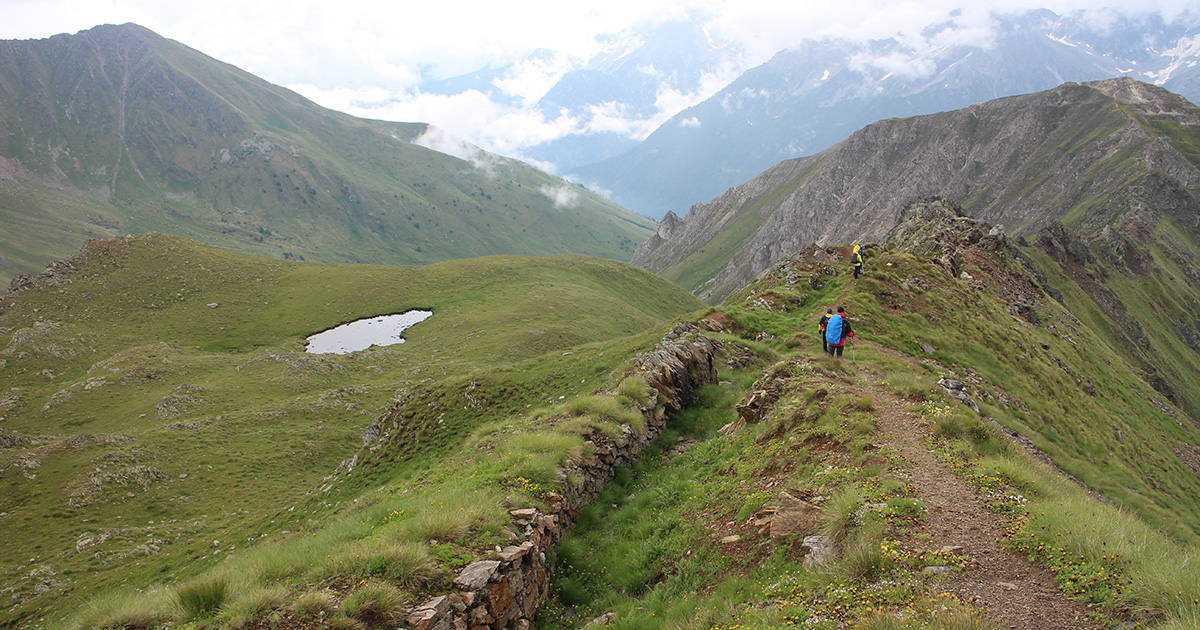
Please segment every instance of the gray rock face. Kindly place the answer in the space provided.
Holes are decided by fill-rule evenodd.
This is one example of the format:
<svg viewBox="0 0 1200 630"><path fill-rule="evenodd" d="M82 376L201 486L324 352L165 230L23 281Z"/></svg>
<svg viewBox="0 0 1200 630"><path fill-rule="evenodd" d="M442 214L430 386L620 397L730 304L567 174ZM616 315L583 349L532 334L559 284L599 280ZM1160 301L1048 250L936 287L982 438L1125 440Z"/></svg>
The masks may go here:
<svg viewBox="0 0 1200 630"><path fill-rule="evenodd" d="M477 590L483 587L495 573L500 564L500 561L480 561L471 564L465 568L458 578L454 580L455 585L465 590Z"/></svg>
<svg viewBox="0 0 1200 630"><path fill-rule="evenodd" d="M960 204L969 218L1003 224L1013 237L1034 233L1081 206L1090 206L1131 182L1139 182L1118 201L1094 211L1099 222L1137 206L1136 199L1147 199L1190 226L1200 215L1193 193L1200 193L1200 171L1167 141L1148 130L1146 120L1160 120L1187 127L1200 125L1200 109L1175 94L1128 78L1093 83L1067 84L1047 92L1000 99L951 112L876 122L832 148L815 156L782 162L745 184L735 186L709 204L693 206L685 217L637 248L632 262L656 273L680 263L732 226L757 226L737 244L722 269L693 291L710 302L718 301L756 277L780 259L807 246L881 240L910 200L940 196ZM1080 225L1091 225L1091 213Z"/></svg>

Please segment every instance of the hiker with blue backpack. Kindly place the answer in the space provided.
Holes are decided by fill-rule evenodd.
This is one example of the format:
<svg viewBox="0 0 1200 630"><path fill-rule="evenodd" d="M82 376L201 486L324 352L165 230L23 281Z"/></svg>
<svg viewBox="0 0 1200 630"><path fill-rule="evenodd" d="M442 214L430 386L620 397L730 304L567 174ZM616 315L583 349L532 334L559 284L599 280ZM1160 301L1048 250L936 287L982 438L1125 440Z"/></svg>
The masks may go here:
<svg viewBox="0 0 1200 630"><path fill-rule="evenodd" d="M825 340L827 347L827 351L830 356L841 358L846 339L854 336L854 333L846 316L844 307L839 306L836 313L833 314L826 325L825 334Z"/></svg>

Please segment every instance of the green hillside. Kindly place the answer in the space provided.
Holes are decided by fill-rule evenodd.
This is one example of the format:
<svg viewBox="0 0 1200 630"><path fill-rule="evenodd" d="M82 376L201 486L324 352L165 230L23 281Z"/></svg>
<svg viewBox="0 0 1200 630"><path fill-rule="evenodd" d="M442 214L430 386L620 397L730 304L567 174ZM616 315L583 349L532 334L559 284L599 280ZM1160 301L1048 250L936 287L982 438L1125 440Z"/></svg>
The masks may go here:
<svg viewBox="0 0 1200 630"><path fill-rule="evenodd" d="M416 604L455 590L450 579L512 539L507 509L550 503L550 492L571 493L568 463L601 457L586 441L639 428L637 410L654 408L654 392L630 374L632 356L650 348L697 300L626 264L575 257L553 259L491 258L412 268L326 266L255 259L171 237L151 236L104 241L1 302L6 386L3 535L29 543L6 550L4 582L18 595L4 622L19 627L370 628L400 625ZM1054 298L1055 277L1038 273L1039 254L961 220L945 201L915 203L884 246L870 247L867 275L855 281L838 261L843 249L813 251L789 258L719 307L688 315L722 342L720 382L703 390L634 467L622 471L549 556L555 564L552 597L538 610L537 627L578 628L609 611L617 628L869 628L1143 627L1180 630L1200 619L1200 430L1182 409L1161 398L1094 317ZM347 319L420 306L436 315L406 332L407 343L334 358L300 354L302 335ZM822 355L813 330L819 313L844 304L857 334L841 360ZM770 534L784 492L816 507L800 534ZM805 563L808 535L834 541L826 564ZM393 433L389 440L362 439L372 425Z"/></svg>
<svg viewBox="0 0 1200 630"><path fill-rule="evenodd" d="M574 253L628 260L635 245L650 234L654 222L631 213L593 193L524 164L467 147L452 150L467 160L418 145L426 125L364 120L327 110L295 94L135 25L107 26L45 40L0 42L0 230L0 280L40 271L49 261L77 249L89 237L153 231L182 235L216 245L268 256L322 262L413 264L493 254L554 255Z"/></svg>
<svg viewBox="0 0 1200 630"><path fill-rule="evenodd" d="M416 400L438 409L439 440L455 445L482 422L600 387L627 352L608 352L596 343L632 336L701 304L688 293L627 264L578 256L552 258L490 257L411 267L324 265L265 259L199 244L187 239L153 234L90 242L83 252L0 301L0 455L1 459L0 539L23 542L3 545L0 582L16 596L1 617L7 625L52 611L57 616L118 585L184 579L226 555L240 555L255 539L323 522L347 495L314 505L308 496L363 443L364 430L396 404ZM406 343L344 355L304 354L304 337L347 321L416 308L431 310L435 315L405 332ZM427 443L419 455L435 457L439 448Z"/></svg>
<svg viewBox="0 0 1200 630"><path fill-rule="evenodd" d="M720 337L754 350L765 365L730 367L658 444L662 451L645 458L582 512L578 529L563 541L556 566L554 598L539 612L539 628L578 628L608 612L617 628L866 628L872 630L1047 628L1192 628L1200 619L1200 427L1178 408L1164 401L1108 340L1108 333L1041 290L1025 256L1005 240L972 241L971 228L950 214L925 214L886 247L872 247L867 276L853 281L847 265L827 262L849 246L791 256L698 321ZM814 329L822 312L843 304L857 333L840 360L824 355ZM773 516L784 510L783 492L815 505L816 521L792 536L775 537ZM835 551L825 564L810 564L807 535L825 535ZM956 380L978 413L938 384ZM936 254L956 250L960 267L953 273Z"/></svg>

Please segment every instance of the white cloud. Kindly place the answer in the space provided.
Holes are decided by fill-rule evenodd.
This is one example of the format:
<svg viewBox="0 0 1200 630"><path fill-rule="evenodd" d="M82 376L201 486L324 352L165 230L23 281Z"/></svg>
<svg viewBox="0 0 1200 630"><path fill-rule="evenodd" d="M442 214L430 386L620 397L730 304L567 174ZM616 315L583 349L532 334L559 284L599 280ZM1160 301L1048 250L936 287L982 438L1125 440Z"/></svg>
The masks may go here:
<svg viewBox="0 0 1200 630"><path fill-rule="evenodd" d="M0 38L31 38L81 30L102 23L134 22L278 84L289 85L320 104L359 116L428 123L498 154L519 156L525 148L569 135L611 132L642 139L674 115L716 93L740 73L806 38L843 38L851 41L896 38L904 51L858 58L857 68L884 75L915 77L928 75L939 50L962 42L989 45L993 12L1012 13L1043 7L1061 13L1113 4L1111 0L980 0L962 9L962 0L584 0L576 3L557 0L394 2L382 0L254 0L204 0L200 2L164 2L160 0L0 0ZM703 15L709 37L741 51L721 69L706 76L696 91L683 91L663 83L657 94L653 115L635 115L612 103L584 113L542 115L532 107L563 75L601 52L619 58L648 26ZM520 106L499 105L480 90L449 96L419 92L421 81L468 73L490 64L493 69L516 64L491 86ZM1196 5L1196 0L1139 0L1128 10L1161 11L1168 19ZM1091 13L1100 21L1121 19L1122 9ZM953 24L926 36L925 27L949 20ZM645 63L641 69L648 76L659 76L660 69ZM548 52L529 57L537 48Z"/></svg>
<svg viewBox="0 0 1200 630"><path fill-rule="evenodd" d="M564 176L566 180L584 187L593 192L600 195L611 199L613 195L613 191L602 186L597 182L595 180L578 178L570 176Z"/></svg>
<svg viewBox="0 0 1200 630"><path fill-rule="evenodd" d="M853 56L849 64L850 68L871 76L878 71L884 73L883 79L896 75L910 79L931 76L937 69L936 62L931 59L918 57L897 52L885 55L877 56L861 53Z"/></svg>
<svg viewBox="0 0 1200 630"><path fill-rule="evenodd" d="M545 95L565 74L579 65L581 61L564 54L555 54L548 59L540 57L519 61L502 77L494 81L494 85L508 95L518 97L525 105L533 105Z"/></svg>
<svg viewBox="0 0 1200 630"><path fill-rule="evenodd" d="M547 120L535 110L511 107L496 103L475 89L454 95L390 93L373 90L323 90L310 86L290 86L317 103L362 117L411 122L426 122L479 145L490 152L514 156L522 148L578 132L579 122L565 116Z"/></svg>
<svg viewBox="0 0 1200 630"><path fill-rule="evenodd" d="M556 207L561 208L569 208L574 206L577 202L579 198L578 192L565 185L556 186L544 185L539 188L540 192L549 198L554 201Z"/></svg>
<svg viewBox="0 0 1200 630"><path fill-rule="evenodd" d="M701 127L701 121L697 117L693 116L679 121L679 126L687 128L697 128Z"/></svg>

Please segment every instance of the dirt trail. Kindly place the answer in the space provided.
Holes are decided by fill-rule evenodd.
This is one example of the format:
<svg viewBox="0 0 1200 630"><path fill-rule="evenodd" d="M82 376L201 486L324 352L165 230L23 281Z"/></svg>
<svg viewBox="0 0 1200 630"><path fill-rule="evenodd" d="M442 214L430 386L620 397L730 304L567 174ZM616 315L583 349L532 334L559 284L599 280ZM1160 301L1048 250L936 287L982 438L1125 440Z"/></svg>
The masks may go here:
<svg viewBox="0 0 1200 630"><path fill-rule="evenodd" d="M946 591L981 607L990 618L1011 629L1040 630L1075 628L1088 629L1101 627L1087 618L1088 605L1068 599L1058 588L1048 570L1029 561L1023 556L1005 551L996 538L1003 538L1005 523L999 516L986 510L979 494L934 458L921 441L932 429L906 408L908 404L878 386L868 389L875 401L879 427L887 442L901 453L910 466L909 476L924 502L927 517L925 531L932 540L918 541L910 537L903 542L907 546L938 550L945 546L962 546L973 562L964 572L951 574L945 584Z"/></svg>

